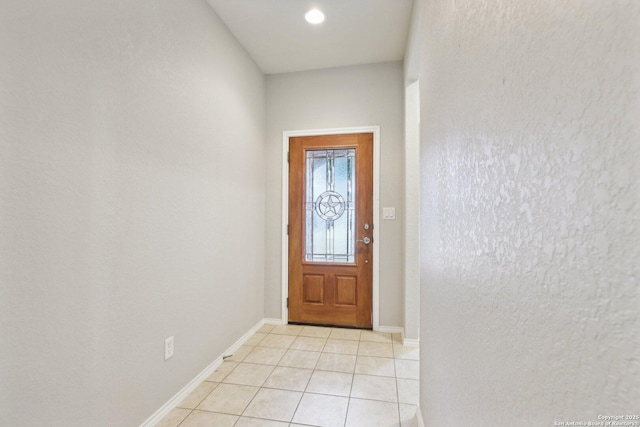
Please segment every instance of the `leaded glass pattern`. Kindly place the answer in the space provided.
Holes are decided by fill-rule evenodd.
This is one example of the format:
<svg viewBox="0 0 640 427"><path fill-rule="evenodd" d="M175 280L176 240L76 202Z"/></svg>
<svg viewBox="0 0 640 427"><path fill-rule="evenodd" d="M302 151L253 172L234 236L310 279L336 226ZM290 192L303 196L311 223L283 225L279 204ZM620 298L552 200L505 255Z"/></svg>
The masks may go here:
<svg viewBox="0 0 640 427"><path fill-rule="evenodd" d="M355 230L355 148L347 149L315 150L306 150L305 224L305 261L309 262L330 263L354 263Z"/></svg>

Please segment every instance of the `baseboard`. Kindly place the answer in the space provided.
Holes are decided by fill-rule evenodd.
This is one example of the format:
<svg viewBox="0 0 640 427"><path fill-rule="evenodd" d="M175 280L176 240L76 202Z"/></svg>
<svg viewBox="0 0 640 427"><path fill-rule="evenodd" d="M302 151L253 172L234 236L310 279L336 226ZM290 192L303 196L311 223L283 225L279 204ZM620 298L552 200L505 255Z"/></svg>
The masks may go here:
<svg viewBox="0 0 640 427"><path fill-rule="evenodd" d="M425 427L424 421L422 415L420 406L418 406L416 410L416 418L418 426L419 427Z"/></svg>
<svg viewBox="0 0 640 427"><path fill-rule="evenodd" d="M419 339L413 339L403 338L403 345L407 346L418 347L420 342Z"/></svg>
<svg viewBox="0 0 640 427"><path fill-rule="evenodd" d="M275 325L282 325L283 323L282 319L276 318L266 318L262 320L264 320L264 324Z"/></svg>
<svg viewBox="0 0 640 427"><path fill-rule="evenodd" d="M150 427L154 426L159 422L186 397L203 381L213 373L222 363L225 357L234 353L258 330L266 323L272 324L270 321L276 320L281 323L281 319L262 319L246 333L194 378L166 403L145 421L139 427Z"/></svg>
<svg viewBox="0 0 640 427"><path fill-rule="evenodd" d="M378 332L389 333L399 333L403 335L404 337L404 329L403 327L395 326L378 326L378 327L374 329L374 330Z"/></svg>
<svg viewBox="0 0 640 427"><path fill-rule="evenodd" d="M380 326L377 328L375 328L375 331L387 333L399 333L402 337L402 341L403 345L408 346L415 346L415 347L419 346L419 339L413 339L405 338L405 333L403 327L395 326Z"/></svg>
<svg viewBox="0 0 640 427"><path fill-rule="evenodd" d="M225 358L234 354L241 346L245 344L248 339L255 333L266 323L264 318L262 319L247 332L230 347L223 353L223 357Z"/></svg>

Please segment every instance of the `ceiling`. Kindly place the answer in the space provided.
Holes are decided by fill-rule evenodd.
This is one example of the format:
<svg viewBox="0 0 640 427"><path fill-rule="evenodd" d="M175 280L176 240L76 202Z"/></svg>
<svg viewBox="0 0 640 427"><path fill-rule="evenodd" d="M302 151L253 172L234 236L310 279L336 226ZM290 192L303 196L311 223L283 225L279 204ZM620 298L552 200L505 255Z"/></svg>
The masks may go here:
<svg viewBox="0 0 640 427"><path fill-rule="evenodd" d="M248 52L264 73L269 74L399 60L403 59L410 23L413 0L206 0ZM317 25L308 24L303 17L306 12L313 7L323 10L327 17L324 23Z"/></svg>

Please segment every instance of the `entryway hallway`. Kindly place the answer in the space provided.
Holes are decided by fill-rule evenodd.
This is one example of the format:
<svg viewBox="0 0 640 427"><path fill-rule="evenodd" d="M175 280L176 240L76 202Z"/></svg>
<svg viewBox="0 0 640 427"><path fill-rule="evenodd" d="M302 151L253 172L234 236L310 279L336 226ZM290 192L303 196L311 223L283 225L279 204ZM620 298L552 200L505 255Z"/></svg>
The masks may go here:
<svg viewBox="0 0 640 427"><path fill-rule="evenodd" d="M403 346L400 335L362 330L292 325L277 326L265 325L228 359L157 425L163 427L225 426L248 427L325 426L329 427L417 426L415 415L419 392L419 347Z"/></svg>

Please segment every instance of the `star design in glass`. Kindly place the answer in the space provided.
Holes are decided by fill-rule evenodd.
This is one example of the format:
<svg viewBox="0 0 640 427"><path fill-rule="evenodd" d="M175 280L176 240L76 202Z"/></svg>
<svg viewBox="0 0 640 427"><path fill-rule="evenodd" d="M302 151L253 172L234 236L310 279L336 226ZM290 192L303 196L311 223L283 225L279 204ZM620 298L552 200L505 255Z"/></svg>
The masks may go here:
<svg viewBox="0 0 640 427"><path fill-rule="evenodd" d="M345 208L343 197L339 193L332 191L328 191L321 194L316 201L316 211L321 218L327 220L337 220L343 213Z"/></svg>

